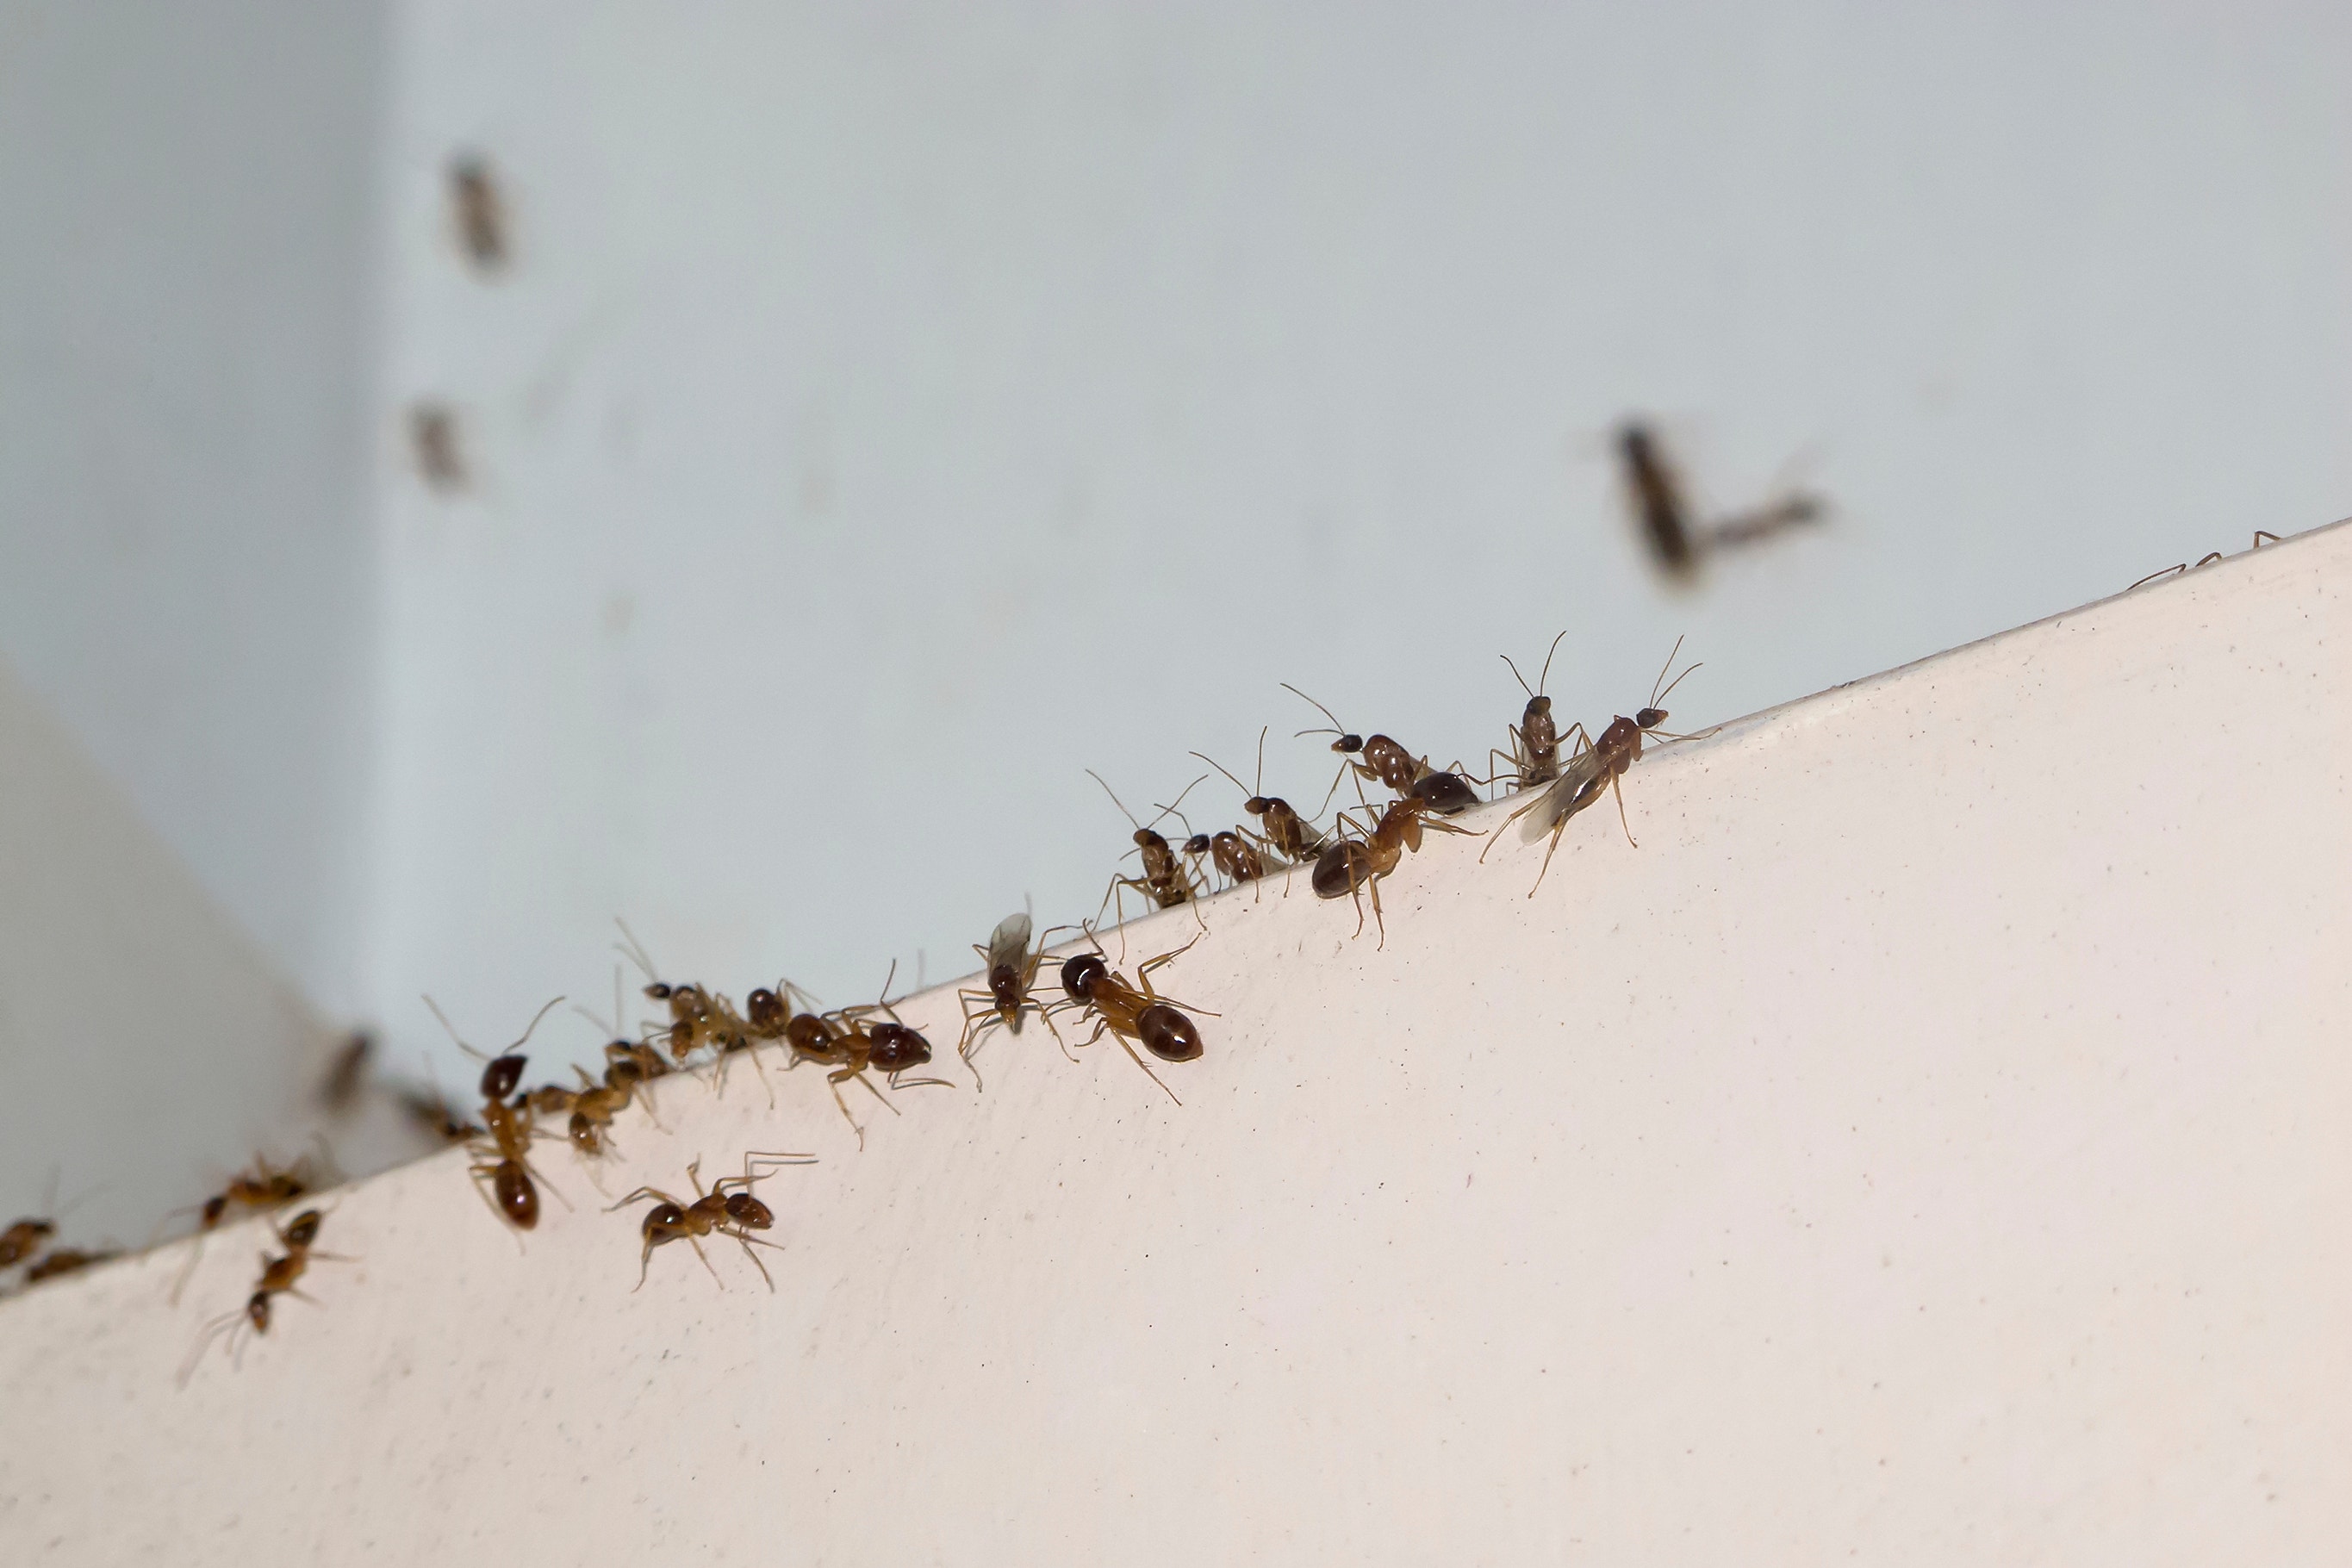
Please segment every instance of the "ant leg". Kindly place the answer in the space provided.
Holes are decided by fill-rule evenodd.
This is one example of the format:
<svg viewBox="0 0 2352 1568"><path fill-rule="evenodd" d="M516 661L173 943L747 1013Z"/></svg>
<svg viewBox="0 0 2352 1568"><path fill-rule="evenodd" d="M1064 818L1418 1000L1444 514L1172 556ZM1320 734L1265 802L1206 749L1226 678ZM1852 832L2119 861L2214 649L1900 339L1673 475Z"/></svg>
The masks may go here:
<svg viewBox="0 0 2352 1568"><path fill-rule="evenodd" d="M660 1243L649 1237L646 1241L641 1258L641 1274L639 1285L633 1289L633 1293L643 1289L649 1268L650 1255Z"/></svg>
<svg viewBox="0 0 2352 1568"><path fill-rule="evenodd" d="M617 1202L607 1206L604 1212L614 1212L631 1204L649 1197L682 1209L688 1206L666 1193L648 1185L641 1187Z"/></svg>
<svg viewBox="0 0 2352 1568"><path fill-rule="evenodd" d="M2274 544L2284 542L2281 536L2268 531L2255 530L2253 536L2252 549L2260 549L2265 541Z"/></svg>
<svg viewBox="0 0 2352 1568"><path fill-rule="evenodd" d="M718 1276L716 1269L700 1246L698 1238L689 1233L686 1237L719 1288L723 1291L725 1288L722 1279Z"/></svg>
<svg viewBox="0 0 2352 1568"><path fill-rule="evenodd" d="M1632 847L1638 848L1638 843L1633 839L1622 802L1622 790L1619 781L1621 775L1612 772L1610 781L1611 789L1616 799L1621 814L1621 824Z"/></svg>
<svg viewBox="0 0 2352 1568"><path fill-rule="evenodd" d="M1368 884L1368 890L1379 935L1376 951L1384 951L1385 936L1384 921L1377 883L1379 879L1375 876Z"/></svg>
<svg viewBox="0 0 2352 1568"><path fill-rule="evenodd" d="M1181 1101L1168 1086L1142 1059L1136 1052L1124 1035L1114 1032L1114 1036L1139 1068L1181 1108Z"/></svg>
<svg viewBox="0 0 2352 1568"><path fill-rule="evenodd" d="M726 1232L742 1247L747 1256L758 1268L771 1292L775 1289L772 1278L752 1248L751 1243L753 1239L737 1230L730 1230ZM762 1243L771 1246L775 1244Z"/></svg>
<svg viewBox="0 0 2352 1568"><path fill-rule="evenodd" d="M2178 574L2184 574L2189 568L2188 563L2184 563L2152 573L2130 584L2124 592L2128 593L2157 580Z"/></svg>
<svg viewBox="0 0 2352 1568"><path fill-rule="evenodd" d="M525 1171L545 1186L569 1211L573 1207L567 1197L541 1172L526 1159L517 1162L521 1164Z"/></svg>

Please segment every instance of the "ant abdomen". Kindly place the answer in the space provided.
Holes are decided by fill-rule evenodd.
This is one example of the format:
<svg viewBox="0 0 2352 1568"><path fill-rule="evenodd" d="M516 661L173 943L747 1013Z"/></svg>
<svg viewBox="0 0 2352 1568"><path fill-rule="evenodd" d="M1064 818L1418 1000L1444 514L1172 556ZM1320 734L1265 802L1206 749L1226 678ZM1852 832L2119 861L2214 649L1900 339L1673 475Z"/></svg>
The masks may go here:
<svg viewBox="0 0 2352 1568"><path fill-rule="evenodd" d="M1318 858L1312 873L1311 885L1318 898L1331 899L1348 896L1366 880L1370 872L1372 858L1367 846L1360 840L1347 839L1333 844Z"/></svg>
<svg viewBox="0 0 2352 1568"><path fill-rule="evenodd" d="M1144 1008L1136 1017L1136 1034L1148 1049L1165 1061L1177 1062L1194 1060L1203 1055L1203 1046L1196 1026L1188 1016L1169 1004L1156 1003Z"/></svg>
<svg viewBox="0 0 2352 1568"><path fill-rule="evenodd" d="M1072 1000L1082 1004L1090 1000L1094 984L1108 973L1108 966L1099 955L1088 953L1076 956L1066 962L1062 968L1061 979L1065 991Z"/></svg>
<svg viewBox="0 0 2352 1568"><path fill-rule="evenodd" d="M881 1022L869 1026L872 1047L868 1059L871 1066L887 1075L928 1063L933 1053L926 1038L912 1028L893 1022Z"/></svg>
<svg viewBox="0 0 2352 1568"><path fill-rule="evenodd" d="M1412 784L1403 793L1442 816L1454 816L1478 803L1478 795L1469 784L1454 773L1441 771L1432 773Z"/></svg>
<svg viewBox="0 0 2352 1568"><path fill-rule="evenodd" d="M532 1230L539 1215L539 1201L535 1188L520 1164L517 1161L509 1160L499 1163L493 1174L493 1185L499 1207L508 1219L520 1229Z"/></svg>

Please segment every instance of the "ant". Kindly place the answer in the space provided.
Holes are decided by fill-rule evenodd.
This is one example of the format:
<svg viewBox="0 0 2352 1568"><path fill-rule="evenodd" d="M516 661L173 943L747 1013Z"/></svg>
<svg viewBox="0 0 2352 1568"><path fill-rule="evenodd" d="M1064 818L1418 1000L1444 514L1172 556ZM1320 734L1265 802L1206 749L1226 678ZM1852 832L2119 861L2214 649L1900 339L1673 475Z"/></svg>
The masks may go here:
<svg viewBox="0 0 2352 1568"><path fill-rule="evenodd" d="M1025 910L1008 916L994 928L985 947L973 946L985 963L985 990L958 990L964 1020L958 1055L974 1075L976 1089L984 1088L973 1059L990 1026L1000 1026L1018 1037L1024 1014L1034 1009L1067 1052L1046 1005L1032 998L1037 972L1044 960L1044 943L1032 950L1033 917Z"/></svg>
<svg viewBox="0 0 2352 1568"><path fill-rule="evenodd" d="M664 1033L674 1060L680 1065L696 1050L709 1046L719 1057L750 1047L750 1026L727 1001L695 983L670 984L658 980L651 959L624 922L616 921L628 944L620 950L646 974L648 983L643 989L647 998L666 1003L672 1020Z"/></svg>
<svg viewBox="0 0 2352 1568"><path fill-rule="evenodd" d="M478 1134L481 1130L465 1120L460 1110L437 1089L406 1085L396 1089L396 1100L403 1112L425 1134L447 1143L460 1143Z"/></svg>
<svg viewBox="0 0 2352 1568"><path fill-rule="evenodd" d="M1133 985L1109 966L1097 942L1095 952L1076 955L1062 964L1060 980L1068 1001L1058 1005L1093 1011L1097 1018L1096 1029L1079 1047L1091 1045L1108 1030L1139 1068L1179 1105L1181 1100L1133 1049L1136 1041L1165 1062L1197 1060L1205 1050L1198 1027L1179 1005L1154 991L1149 975L1186 952L1201 939L1198 934L1182 946L1142 963ZM1090 929L1086 930L1089 942L1095 942Z"/></svg>
<svg viewBox="0 0 2352 1568"><path fill-rule="evenodd" d="M31 1263L24 1272L24 1282L28 1285L79 1270L121 1256L121 1249L117 1247L102 1247L92 1252L75 1248L56 1248Z"/></svg>
<svg viewBox="0 0 2352 1568"><path fill-rule="evenodd" d="M1552 712L1552 700L1544 691L1551 659L1567 631L1562 629L1549 650L1537 685L1530 689L1508 655L1501 656L1528 698L1519 723L1507 727L1510 742L1510 752L1490 749L1488 762L1500 759L1509 763L1508 773L1516 778L1516 787L1521 791L1537 788L1559 776L1559 751L1561 737Z"/></svg>
<svg viewBox="0 0 2352 1568"><path fill-rule="evenodd" d="M1529 818L1520 834L1527 843L1549 832L1552 840L1529 897L1539 888L1569 819L1597 800L1603 786L1615 795L1629 845L1637 847L1625 816L1619 779L1642 754L1643 737L1654 734L1664 742L1685 738L1660 731L1669 713L1659 705L1686 676L1703 665L1695 663L1668 683L1665 679L1683 643L1679 637L1654 689L1650 702L1631 717L1616 715L1596 741L1584 746L1571 763L1538 795L1514 810L1496 832L1524 816Z"/></svg>
<svg viewBox="0 0 2352 1568"><path fill-rule="evenodd" d="M1617 434L1618 455L1632 503L1658 567L1670 578L1685 581L1694 576L1701 551L1753 542L1791 526L1818 519L1826 509L1817 498L1800 493L1755 510L1719 520L1695 537L1690 508L1683 487L1655 433L1643 420L1625 421Z"/></svg>
<svg viewBox="0 0 2352 1568"><path fill-rule="evenodd" d="M412 405L408 413L409 437L419 473L434 491L446 496L464 490L469 483L469 468L464 454L457 414L447 404L427 400Z"/></svg>
<svg viewBox="0 0 2352 1568"><path fill-rule="evenodd" d="M715 1234L737 1240L760 1270L772 1293L774 1281L752 1249L754 1245L773 1247L777 1245L749 1234L772 1228L773 1211L751 1194L751 1186L779 1167L815 1163L814 1154L749 1152L745 1154L743 1174L719 1178L706 1194L698 1179L699 1158L687 1167L697 1197L690 1204L652 1186L644 1186L607 1209L608 1213L649 1197L656 1202L642 1222L641 1290L649 1271L650 1256L656 1247L687 1238L720 1289L724 1289L698 1238ZM754 1173L754 1164L766 1165L772 1169Z"/></svg>
<svg viewBox="0 0 2352 1568"><path fill-rule="evenodd" d="M1303 863L1320 854L1326 845L1325 836L1298 816L1285 799L1262 795L1264 745L1268 730L1262 728L1257 754L1256 784L1246 789L1243 810L1260 821L1260 832L1250 836L1288 864ZM1204 753L1192 752L1242 788L1239 779Z"/></svg>
<svg viewBox="0 0 2352 1568"><path fill-rule="evenodd" d="M478 153L467 153L452 159L447 170L455 220L467 256L478 270L489 274L503 267L509 253L503 203L486 160Z"/></svg>
<svg viewBox="0 0 2352 1568"><path fill-rule="evenodd" d="M57 1234L58 1222L92 1194L85 1194L60 1210L56 1205L58 1170L53 1168L45 1185L40 1215L23 1217L10 1224L0 1235L0 1270L31 1259ZM27 1279L36 1278L28 1271Z"/></svg>
<svg viewBox="0 0 2352 1568"><path fill-rule="evenodd" d="M364 1086L374 1046L373 1035L364 1029L352 1031L335 1055L320 1085L318 1100L332 1114L341 1116L351 1111Z"/></svg>
<svg viewBox="0 0 2352 1568"><path fill-rule="evenodd" d="M226 1329L231 1339L233 1361L241 1365L241 1348L236 1336L248 1327L255 1334L267 1334L272 1319L271 1298L289 1294L318 1304L297 1288L311 1259L349 1260L315 1248L315 1241L324 1215L318 1209L308 1209L283 1229L272 1228L286 1253L274 1258L262 1254L263 1270L253 1292L243 1307L206 1325L177 1381L184 1387L213 1341Z"/></svg>
<svg viewBox="0 0 2352 1568"><path fill-rule="evenodd" d="M329 1178L330 1163L322 1159L315 1163L307 1155L284 1167L276 1167L265 1157L257 1157L249 1171L235 1173L222 1190L194 1208L199 1218L196 1243L170 1292L169 1300L176 1304L202 1254L205 1238L220 1226L232 1205L259 1213L279 1208L309 1194ZM193 1212L183 1208L173 1215Z"/></svg>
<svg viewBox="0 0 2352 1568"><path fill-rule="evenodd" d="M603 1052L606 1062L603 1080L605 1088L622 1094L622 1104L642 1092L651 1113L652 1100L651 1080L670 1074L671 1067L653 1047L624 1037L619 1026L623 1016L621 971L617 965L614 972L614 1014L611 1024L576 1005L572 1010L609 1037Z"/></svg>
<svg viewBox="0 0 2352 1568"><path fill-rule="evenodd" d="M2227 558L2223 552L2210 552L2193 563L2184 563L2153 573L2137 581L2124 591L2127 593L2149 583L2171 575L2181 574ZM2268 531L2256 530L2253 535L2252 549L2259 550L2265 542L2273 544L2283 542L2282 537Z"/></svg>
<svg viewBox="0 0 2352 1568"><path fill-rule="evenodd" d="M822 1015L803 1012L789 1019L784 1032L797 1061L804 1058L835 1068L825 1076L829 1090L864 1148L864 1130L848 1110L839 1086L855 1078L896 1115L903 1112L865 1075L869 1068L886 1073L893 1089L930 1086L949 1087L947 1080L932 1078L899 1081L901 1073L930 1062L933 1049L922 1035L900 1022L886 997L897 967L894 961L877 1003L851 1006ZM881 1022L867 1021L877 1013L887 1015Z"/></svg>
<svg viewBox="0 0 2352 1568"><path fill-rule="evenodd" d="M1343 766L1342 778L1349 767L1360 777L1377 780L1402 796L1430 769L1399 742L1382 733L1364 737L1345 729L1328 707L1285 681L1282 686L1310 703L1332 721L1331 728L1300 731L1297 735L1333 733L1336 737L1329 749L1351 759Z"/></svg>
<svg viewBox="0 0 2352 1568"><path fill-rule="evenodd" d="M1347 895L1356 899L1360 921L1354 935L1360 935L1363 914L1362 892L1369 892L1373 917L1380 932L1379 947L1384 947L1385 929L1377 882L1393 872L1406 851L1419 852L1424 829L1467 835L1475 831L1433 818L1444 811L1435 801L1461 793L1475 796L1468 784L1452 773L1437 773L1415 784L1408 793L1384 808L1370 831L1360 837L1342 837L1326 849L1315 865L1310 882L1317 896L1327 900ZM1345 810L1339 814L1343 825L1355 826ZM1427 788L1439 779L1452 781L1449 785Z"/></svg>
<svg viewBox="0 0 2352 1568"><path fill-rule="evenodd" d="M1165 837L1137 821L1099 774L1087 769L1134 827L1133 842L1141 858L1142 877L1115 876L1104 898L1107 904L1129 887L1144 893L1157 909L1165 910L1192 903L1198 921L1197 902L1202 891L1197 881L1197 873L1181 865ZM1162 808L1162 816L1171 814L1200 779L1196 779L1178 795L1175 805ZM1122 896L1117 923L1125 924Z"/></svg>
<svg viewBox="0 0 2352 1568"><path fill-rule="evenodd" d="M484 1099L480 1110L483 1130L468 1134L466 1146L475 1158L468 1173L485 1202L518 1232L534 1229L540 1213L535 1178L547 1180L529 1163L528 1150L536 1134L533 1113L527 1096L517 1095L511 1103L505 1097L514 1094L526 1059L517 1052L549 1010L563 1000L560 995L539 1010L520 1037L497 1058L486 1058L464 1041L428 996L424 1000L463 1051L486 1063L480 1085ZM550 1189L569 1206L568 1200L550 1183Z"/></svg>

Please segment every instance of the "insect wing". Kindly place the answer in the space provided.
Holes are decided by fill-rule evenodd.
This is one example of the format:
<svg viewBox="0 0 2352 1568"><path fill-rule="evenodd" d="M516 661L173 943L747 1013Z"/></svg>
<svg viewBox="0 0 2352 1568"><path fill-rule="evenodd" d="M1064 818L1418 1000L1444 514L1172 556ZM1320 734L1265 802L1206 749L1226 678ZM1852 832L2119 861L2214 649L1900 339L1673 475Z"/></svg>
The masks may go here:
<svg viewBox="0 0 2352 1568"><path fill-rule="evenodd" d="M1598 752L1588 745L1572 760L1563 764L1558 777L1547 786L1541 799L1523 816L1520 833L1523 841L1533 842L1558 829L1559 826L1599 797L1599 791L1592 788L1603 773Z"/></svg>
<svg viewBox="0 0 2352 1568"><path fill-rule="evenodd" d="M1033 928L1031 917L1025 912L1017 912L1007 917L1000 922L992 933L988 945L988 962L992 971L1001 966L1020 967L1025 961Z"/></svg>

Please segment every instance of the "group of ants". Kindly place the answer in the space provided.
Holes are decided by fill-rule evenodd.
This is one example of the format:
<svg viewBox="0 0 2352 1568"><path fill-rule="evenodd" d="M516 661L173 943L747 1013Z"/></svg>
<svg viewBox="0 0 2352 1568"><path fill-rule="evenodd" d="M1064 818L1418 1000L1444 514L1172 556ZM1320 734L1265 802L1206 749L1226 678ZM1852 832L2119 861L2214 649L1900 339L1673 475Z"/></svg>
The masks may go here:
<svg viewBox="0 0 2352 1568"><path fill-rule="evenodd" d="M1315 895L1352 899L1386 941L1379 883L1418 850L1425 831L1472 834L1451 819L1484 799L1478 787L1510 788L1521 797L1502 826L1519 825L1526 839L1549 837L1538 889L1567 824L1618 783L1650 740L1674 740L1660 702L1696 665L1670 679L1672 654L1648 704L1593 735L1572 722L1564 732L1543 689L1551 656L1528 696L1507 748L1489 753L1503 764L1479 779L1458 764L1443 770L1386 734L1348 732L1326 707L1291 688L1332 721L1325 733L1343 760L1323 804L1352 780L1358 804L1336 813L1328 829L1280 798L1249 789L1242 809L1254 824L1171 842L1158 828L1205 773L1147 826L1094 775L1134 827L1129 853L1140 862L1113 878L1102 900L1123 925L1130 894L1153 910L1192 909L1215 891L1307 872ZM491 1211L516 1234L536 1227L544 1177L531 1161L532 1145L560 1136L585 1161L603 1156L612 1126L641 1096L651 1111L654 1081L708 1062L721 1093L729 1062L748 1054L774 1103L758 1048L786 1049L788 1068L809 1061L826 1068L827 1089L863 1147L864 1129L843 1094L844 1086L862 1084L887 1110L898 1111L875 1074L891 1089L948 1086L949 1079L913 1075L933 1062L930 1040L898 1018L890 1000L822 1011L789 980L751 990L740 1008L711 987L658 978L656 965L624 924L622 952L646 976L643 992L667 1016L646 1023L636 1037L581 1009L610 1036L601 1078L574 1066L575 1083L523 1088L524 1046L560 997L545 1005L512 1046L490 1057L460 1038L429 996L426 1003L460 1048L481 1062L478 1104L468 1115L436 1091L403 1089L405 1110L444 1141L466 1146L469 1176ZM1025 910L1000 921L983 947L985 988L959 990L963 1031L956 1048L977 1088L981 1047L998 1030L1017 1036L1034 1015L1072 1055L1060 1020L1073 1015L1095 1026L1076 1049L1108 1036L1174 1100L1143 1053L1167 1065L1199 1059L1205 1048L1195 1013L1154 989L1152 976L1200 939L1143 963L1132 979L1113 967L1088 922L1034 934ZM706 1188L698 1161L688 1168L691 1196L643 1185L609 1207L651 1203L641 1221L640 1289L656 1248L685 1239L716 1279L705 1238L734 1241L774 1288L756 1248L775 1246L761 1237L775 1216L752 1190L779 1168L812 1163L814 1155L755 1151ZM299 1286L313 1260L341 1259L316 1246L327 1211L305 1206L289 1224L270 1226L282 1251L268 1254L244 1304L205 1325L179 1381L184 1385L213 1344L226 1335L239 1360L244 1334L268 1334L275 1300L288 1295L309 1300ZM338 1180L325 1151L282 1165L262 1157L195 1208L198 1247L173 1287L176 1301L200 1256L201 1242L235 1213L275 1214ZM26 1284L90 1267L117 1254L57 1247L53 1219L21 1218L0 1234L0 1269L24 1265ZM361 1086L371 1039L353 1035L327 1079L320 1099L347 1101ZM1092 949L1066 959L1053 997L1037 984L1056 930L1077 931ZM1364 791L1375 783L1393 797L1376 807ZM1241 788L1241 780L1203 753L1192 753Z"/></svg>

